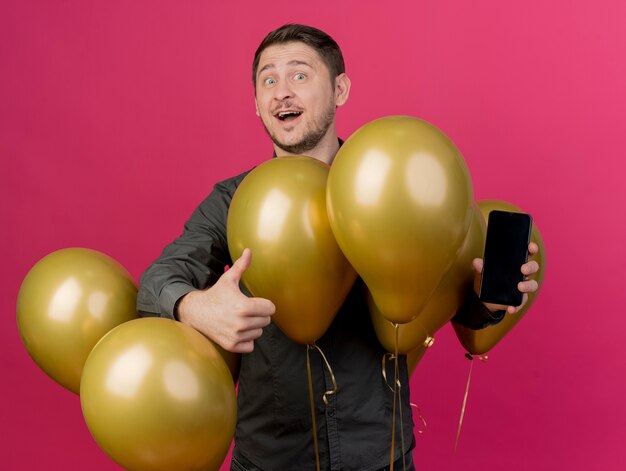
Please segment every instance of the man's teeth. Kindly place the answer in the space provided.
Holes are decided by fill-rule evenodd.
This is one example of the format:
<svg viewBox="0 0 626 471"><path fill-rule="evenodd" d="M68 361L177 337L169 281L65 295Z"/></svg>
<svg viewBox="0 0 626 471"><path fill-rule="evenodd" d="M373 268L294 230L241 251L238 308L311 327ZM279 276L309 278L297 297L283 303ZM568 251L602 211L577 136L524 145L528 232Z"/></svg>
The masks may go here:
<svg viewBox="0 0 626 471"><path fill-rule="evenodd" d="M283 111L285 112L280 112L278 115L279 118L283 119L290 116L298 116L302 113L294 111L293 111Z"/></svg>

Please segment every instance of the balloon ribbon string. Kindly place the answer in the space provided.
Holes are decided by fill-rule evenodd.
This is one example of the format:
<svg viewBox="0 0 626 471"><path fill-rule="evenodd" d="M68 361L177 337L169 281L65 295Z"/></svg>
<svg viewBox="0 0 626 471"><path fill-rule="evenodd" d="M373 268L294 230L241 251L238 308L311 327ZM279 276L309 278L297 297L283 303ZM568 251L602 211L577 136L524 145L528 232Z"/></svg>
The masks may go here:
<svg viewBox="0 0 626 471"><path fill-rule="evenodd" d="M395 372L396 380L398 388L398 400L400 420L401 443L402 447L402 453L403 471L406 471L405 454L405 445L403 427L402 397L401 387L401 383L399 379L399 373L397 353L397 333L396 335L396 353Z"/></svg>
<svg viewBox="0 0 626 471"><path fill-rule="evenodd" d="M470 383L472 374L473 362L474 357L471 353L466 353L465 356L466 359L470 360L470 365L466 387L459 421L457 433L454 450L454 453L456 453L458 446L464 415L466 410L467 400L468 399ZM485 355L478 357L480 361L485 362L487 361L488 357Z"/></svg>
<svg viewBox="0 0 626 471"><path fill-rule="evenodd" d="M389 471L393 471L394 467L395 449L396 405L397 401L399 404L401 437L402 447L403 470L406 469L404 454L405 454L405 446L403 432L401 400L400 394L401 384L399 378L398 347L399 340L398 337L399 327L397 323L393 323L395 331L395 340L394 353L391 358L394 360L394 379L393 396L392 419L391 441L390 452L390 464ZM383 376L389 388L389 386L386 377L385 359L386 355L383 355Z"/></svg>
<svg viewBox="0 0 626 471"><path fill-rule="evenodd" d="M395 419L396 411L397 389L397 370L397 349L398 351L397 339L398 325L394 323L394 326L396 333L395 349L394 362L394 374L395 378L393 390L392 424L391 436L390 459L390 465L389 470L393 471L394 465L395 436Z"/></svg>
<svg viewBox="0 0 626 471"><path fill-rule="evenodd" d="M425 419L422 414L420 407L416 404L411 402L410 405L416 409L418 416L418 420L420 421L421 425L421 427L416 431L420 434L423 434L427 429L427 423Z"/></svg>
<svg viewBox="0 0 626 471"><path fill-rule="evenodd" d="M393 360L394 358L394 354L390 353L385 353L382 358L382 375L387 386L392 393L393 389L389 383L387 378L386 369L387 360Z"/></svg>
<svg viewBox="0 0 626 471"><path fill-rule="evenodd" d="M419 434L423 434L427 428L427 423L425 419L422 414L420 407L416 404L410 403L411 406L416 408L418 416L418 420L420 421L421 425L420 429L418 431ZM423 342L424 349L428 349L432 347L435 341L434 337L432 337L426 328L422 326L426 336Z"/></svg>
<svg viewBox="0 0 626 471"><path fill-rule="evenodd" d="M309 351L313 348L311 345L307 345L306 357L307 363L308 384L309 388L310 403L312 423L312 429L313 433L315 454L316 466L316 470L320 471L320 465L317 432L315 414L314 400L313 391L311 370L310 361L310 356Z"/></svg>
<svg viewBox="0 0 626 471"><path fill-rule="evenodd" d="M395 330L395 379L398 390L398 399L400 419L400 426L402 450L403 471L406 471L405 450L405 444L403 426L402 397L401 387L402 387L399 377L398 356L399 332L399 328L398 324L394 324ZM423 329L426 335L424 342L423 341L425 348L430 348L434 342L434 338L430 336L427 330L422 326ZM423 430L419 430L420 435L427 426L426 422L421 413L421 411L417 405L411 403L411 405L416 407L419 415L419 419L423 425ZM393 471L393 461L390 466L390 471ZM394 398L394 404L395 402L395 396Z"/></svg>
<svg viewBox="0 0 626 471"><path fill-rule="evenodd" d="M323 351L315 344L307 344L307 370L309 390L312 425L314 442L316 465L316 470L320 471L319 450L315 414L314 399L311 370L310 361L310 350L315 349L319 352L329 373L333 385L333 389L325 391L323 398L324 404L328 407L328 396L336 394L337 390L337 383L332 369Z"/></svg>
<svg viewBox="0 0 626 471"><path fill-rule="evenodd" d="M391 353L384 353L381 362L381 370L385 383L389 389L393 392L393 388L391 387L387 378L386 366L388 360L393 360L395 357L395 355ZM410 406L416 409L421 426L417 432L422 435L427 429L428 425L425 418L422 413L420 407L416 404L411 402ZM426 332L427 336L424 341L423 344L425 348L430 348L434 343L435 339ZM402 405L400 401L400 413L402 417ZM398 386L401 387L401 385L398 381ZM404 439L404 435L402 438Z"/></svg>
<svg viewBox="0 0 626 471"><path fill-rule="evenodd" d="M328 405L328 396L336 394L338 388L336 380L332 369L325 355L319 346L313 344L308 346L312 349L313 348L317 349L321 356L329 373L333 385L333 389L325 391L323 396L323 400L326 406Z"/></svg>

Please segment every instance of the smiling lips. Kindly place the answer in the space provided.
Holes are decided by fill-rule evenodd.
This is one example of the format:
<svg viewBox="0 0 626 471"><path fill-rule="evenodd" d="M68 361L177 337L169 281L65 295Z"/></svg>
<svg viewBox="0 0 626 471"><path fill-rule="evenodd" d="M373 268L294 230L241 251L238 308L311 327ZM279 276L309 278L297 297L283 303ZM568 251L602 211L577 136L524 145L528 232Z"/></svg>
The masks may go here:
<svg viewBox="0 0 626 471"><path fill-rule="evenodd" d="M295 119L301 115L303 111L297 107L293 107L291 103L284 103L273 113L274 117L281 121L291 121Z"/></svg>

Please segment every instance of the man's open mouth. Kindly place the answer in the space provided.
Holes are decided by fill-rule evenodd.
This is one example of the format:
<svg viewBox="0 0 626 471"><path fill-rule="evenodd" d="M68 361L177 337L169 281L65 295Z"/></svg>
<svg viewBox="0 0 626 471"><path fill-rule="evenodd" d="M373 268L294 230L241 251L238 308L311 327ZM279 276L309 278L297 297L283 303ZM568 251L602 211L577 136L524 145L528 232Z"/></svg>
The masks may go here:
<svg viewBox="0 0 626 471"><path fill-rule="evenodd" d="M281 111L275 115L275 117L282 121L288 121L292 120L296 118L302 114L302 112L298 111Z"/></svg>

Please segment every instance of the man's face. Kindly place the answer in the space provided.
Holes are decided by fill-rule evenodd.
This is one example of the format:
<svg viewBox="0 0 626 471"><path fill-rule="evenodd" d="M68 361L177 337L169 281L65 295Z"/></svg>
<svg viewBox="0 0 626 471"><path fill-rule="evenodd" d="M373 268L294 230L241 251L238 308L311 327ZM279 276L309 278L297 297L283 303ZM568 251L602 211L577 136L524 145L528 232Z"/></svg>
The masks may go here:
<svg viewBox="0 0 626 471"><path fill-rule="evenodd" d="M264 50L260 57L256 80L256 100L257 112L275 145L290 154L302 154L315 148L334 123L335 111L337 106L334 79L331 79L328 69L316 50L299 41L270 46Z"/></svg>

